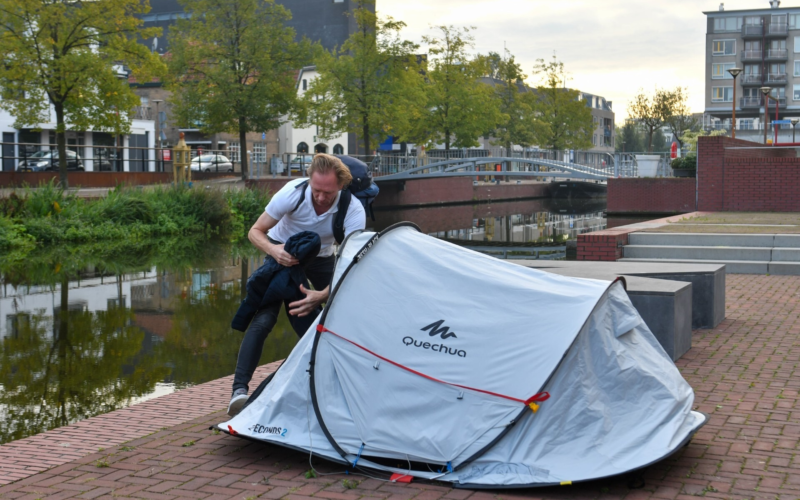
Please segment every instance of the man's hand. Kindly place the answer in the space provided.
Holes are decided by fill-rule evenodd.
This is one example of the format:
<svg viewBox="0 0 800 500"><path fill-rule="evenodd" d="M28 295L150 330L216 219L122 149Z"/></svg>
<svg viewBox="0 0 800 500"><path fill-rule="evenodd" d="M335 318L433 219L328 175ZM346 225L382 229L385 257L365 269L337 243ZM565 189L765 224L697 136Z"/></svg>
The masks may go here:
<svg viewBox="0 0 800 500"><path fill-rule="evenodd" d="M269 253L280 265L287 267L291 267L295 265L299 264L299 261L292 255L285 251L283 243L279 245L271 245Z"/></svg>
<svg viewBox="0 0 800 500"><path fill-rule="evenodd" d="M330 287L326 287L325 290L321 291L308 290L302 285L300 285L300 291L307 296L304 299L290 303L289 306L289 314L294 316L303 317L311 313L327 299L329 295L329 291Z"/></svg>

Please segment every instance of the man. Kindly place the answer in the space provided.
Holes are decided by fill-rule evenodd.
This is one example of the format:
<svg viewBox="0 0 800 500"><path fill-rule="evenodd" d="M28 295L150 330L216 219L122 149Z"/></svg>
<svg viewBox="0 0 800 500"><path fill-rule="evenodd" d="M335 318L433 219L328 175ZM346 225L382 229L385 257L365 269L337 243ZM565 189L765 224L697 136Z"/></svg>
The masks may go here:
<svg viewBox="0 0 800 500"><path fill-rule="evenodd" d="M281 265L288 267L298 264L298 260L284 250L284 242L293 235L302 231L313 231L320 235L321 248L317 257L306 266L305 273L315 290L309 290L301 285L300 289L306 298L289 304L289 319L298 335L303 335L315 318L309 317L329 296L334 267L334 244L333 223L338 211L339 194L353 180L349 170L337 157L325 154L316 154L308 169L309 179L298 179L288 183L274 195L263 213L249 231L248 237L253 245ZM247 399L248 386L260 358L265 340L277 321L281 305L276 303L258 311L249 326L240 347L233 385L233 393L228 409L228 414L233 417L240 412ZM354 198L349 205L344 221L344 235L365 228L365 212L361 203ZM308 182L308 186L303 189L303 182Z"/></svg>

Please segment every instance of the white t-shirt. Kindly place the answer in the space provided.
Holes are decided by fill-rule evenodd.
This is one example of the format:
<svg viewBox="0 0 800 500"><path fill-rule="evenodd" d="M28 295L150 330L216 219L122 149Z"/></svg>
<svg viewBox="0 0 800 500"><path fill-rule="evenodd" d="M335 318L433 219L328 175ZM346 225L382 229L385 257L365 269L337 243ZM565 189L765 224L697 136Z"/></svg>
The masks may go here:
<svg viewBox="0 0 800 500"><path fill-rule="evenodd" d="M309 179L303 177L289 182L274 195L265 209L268 215L279 222L268 232L268 236L274 240L284 243L293 235L302 231L314 231L320 236L321 242L320 257L326 257L333 254L333 245L335 241L333 233L333 222L338 211L339 193L331 209L321 215L317 215L313 206L311 190L309 185L305 190L305 198L296 211L292 212L298 201L304 189L296 187ZM353 196L349 205L344 224L344 231L345 237L354 231L365 228L366 218L364 209L360 201Z"/></svg>

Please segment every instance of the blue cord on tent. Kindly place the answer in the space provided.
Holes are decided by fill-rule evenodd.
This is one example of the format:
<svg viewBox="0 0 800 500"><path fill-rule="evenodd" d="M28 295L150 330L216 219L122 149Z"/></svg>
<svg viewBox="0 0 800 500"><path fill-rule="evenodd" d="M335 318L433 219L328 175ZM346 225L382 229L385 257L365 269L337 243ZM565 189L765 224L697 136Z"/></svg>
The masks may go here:
<svg viewBox="0 0 800 500"><path fill-rule="evenodd" d="M355 468L357 463L360 458L362 452L365 446L365 445L363 442L354 461L352 465L353 468Z"/></svg>
<svg viewBox="0 0 800 500"><path fill-rule="evenodd" d="M447 467L448 472L451 473L453 472L453 467L450 461L448 461L446 465Z"/></svg>

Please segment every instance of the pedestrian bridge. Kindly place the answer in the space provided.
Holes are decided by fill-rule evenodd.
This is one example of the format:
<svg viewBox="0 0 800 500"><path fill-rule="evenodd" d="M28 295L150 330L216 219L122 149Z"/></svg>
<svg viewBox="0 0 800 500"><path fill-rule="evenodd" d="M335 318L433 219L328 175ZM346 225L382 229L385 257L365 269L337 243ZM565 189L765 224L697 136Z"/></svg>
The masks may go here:
<svg viewBox="0 0 800 500"><path fill-rule="evenodd" d="M475 157L473 158L460 158L440 161L422 166L418 166L404 169L396 166L388 169L384 168L378 169L382 173L375 177L375 182L398 181L427 178L454 177L473 177L479 175L500 175L510 178L540 177L577 179L586 180L606 180L611 177L616 177L628 172L616 165L603 168L598 168L581 164L549 159L502 157Z"/></svg>

